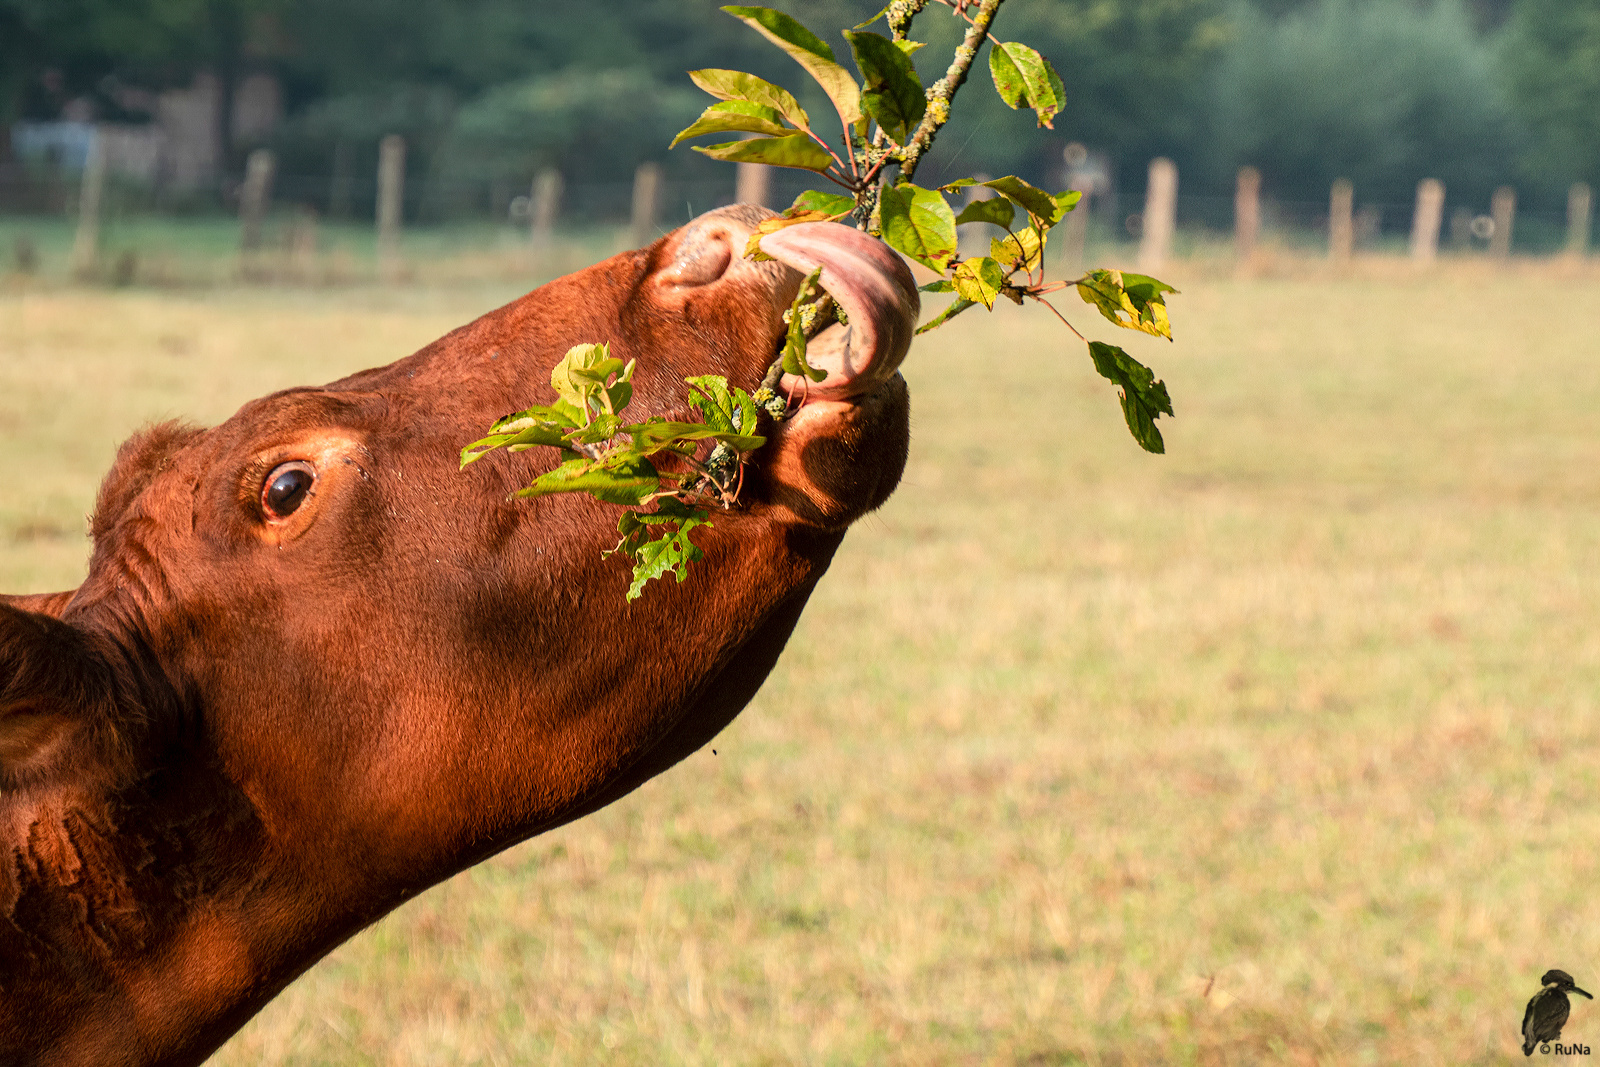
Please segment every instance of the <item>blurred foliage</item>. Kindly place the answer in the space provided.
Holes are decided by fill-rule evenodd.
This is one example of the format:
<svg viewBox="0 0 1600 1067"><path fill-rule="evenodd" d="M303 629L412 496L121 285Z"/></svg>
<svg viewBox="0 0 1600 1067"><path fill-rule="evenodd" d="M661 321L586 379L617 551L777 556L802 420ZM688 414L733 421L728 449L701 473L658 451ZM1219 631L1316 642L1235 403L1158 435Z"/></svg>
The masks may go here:
<svg viewBox="0 0 1600 1067"><path fill-rule="evenodd" d="M1533 195L1552 197L1572 179L1600 176L1600 0L1014 0L1001 15L1001 37L1032 41L1062 71L1068 103L1054 135L1031 136L1032 119L1010 111L991 93L962 94L952 124L924 165L935 182L976 168L1058 182L1064 142L1075 139L1107 154L1123 185L1137 191L1150 156L1165 154L1179 162L1186 191L1228 194L1237 165L1260 166L1272 196L1321 202L1333 177L1350 176L1366 198L1409 203L1418 177L1437 176L1456 194L1484 200L1491 185L1515 179ZM794 89L808 108L827 106L790 60L748 36L710 0L540 0L0 0L0 119L53 117L67 99L87 95L112 119L128 119L122 87L156 89L185 84L201 68L236 75L269 68L282 77L291 118L275 139L288 168L326 174L337 150L364 162L385 132L402 132L413 146L409 166L419 171L516 176L534 165L557 165L573 179L607 175L653 156L678 173L700 169L704 160L664 150L691 90L684 71L709 66L745 69ZM940 76L962 22L932 8L917 27L931 46L914 58L925 84ZM795 0L784 8L814 27L851 27L879 9L872 0Z"/></svg>
<svg viewBox="0 0 1600 1067"><path fill-rule="evenodd" d="M1212 178L1222 184L1237 166L1255 164L1277 194L1317 200L1338 176L1352 179L1364 198L1408 203L1420 178L1437 177L1452 191L1485 202L1492 186L1514 175L1512 116L1496 76L1496 40L1477 34L1465 9L1455 0L1441 0L1425 8L1409 0L1328 0L1275 19L1241 7L1233 15L1237 36L1226 51L1214 80Z"/></svg>
<svg viewBox="0 0 1600 1067"><path fill-rule="evenodd" d="M1050 3L1019 3L1004 9L998 22L1002 39L1025 40L1045 54L1061 73L1067 92L1067 105L1056 125L1060 140L1024 136L1032 121L1009 112L993 93L972 93L960 99L952 125L933 163L935 177L944 178L941 166L969 168L977 163L998 173L1032 174L1047 182L1055 176L1043 170L1059 168L1062 142L1079 141L1107 152L1141 181L1144 162L1156 154L1193 158L1202 139L1206 114L1194 92L1220 58L1232 32L1226 0L1056 0ZM959 160L941 153L970 139ZM932 80L933 72L920 70L925 80Z"/></svg>
<svg viewBox="0 0 1600 1067"><path fill-rule="evenodd" d="M561 167L570 178L595 181L628 177L640 162L660 157L675 133L698 115L704 103L703 95L689 85L661 87L647 71L638 68L592 70L575 67L495 87L459 110L450 138L449 166L454 173L520 180L544 167Z"/></svg>
<svg viewBox="0 0 1600 1067"><path fill-rule="evenodd" d="M1505 65L1519 111L1529 130L1528 148L1523 157L1524 178L1560 191L1568 181L1581 180L1600 186L1600 0L1520 0L1508 34Z"/></svg>

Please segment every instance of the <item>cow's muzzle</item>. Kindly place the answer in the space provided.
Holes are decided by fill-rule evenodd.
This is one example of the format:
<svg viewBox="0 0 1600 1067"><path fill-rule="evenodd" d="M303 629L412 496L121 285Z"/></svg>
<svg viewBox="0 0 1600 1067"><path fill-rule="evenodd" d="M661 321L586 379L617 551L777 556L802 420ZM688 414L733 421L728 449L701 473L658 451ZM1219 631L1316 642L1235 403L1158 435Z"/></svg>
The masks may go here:
<svg viewBox="0 0 1600 1067"><path fill-rule="evenodd" d="M761 238L761 251L805 275L821 265L820 283L844 311L846 322L829 325L807 343L807 361L828 374L822 381L813 383L798 375L785 375L781 385L794 398L845 400L873 393L894 374L908 351L921 307L915 281L905 262L883 242L863 232L837 223L819 222L788 227Z"/></svg>

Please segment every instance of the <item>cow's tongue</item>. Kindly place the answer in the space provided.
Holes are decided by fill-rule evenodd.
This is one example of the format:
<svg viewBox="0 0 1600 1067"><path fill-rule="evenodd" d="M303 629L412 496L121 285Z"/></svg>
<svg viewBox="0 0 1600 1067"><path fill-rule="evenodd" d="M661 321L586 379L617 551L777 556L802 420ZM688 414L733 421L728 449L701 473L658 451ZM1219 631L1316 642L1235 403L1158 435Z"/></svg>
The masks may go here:
<svg viewBox="0 0 1600 1067"><path fill-rule="evenodd" d="M836 223L818 222L788 227L762 238L761 251L803 274L822 266L821 284L843 309L849 325L834 323L812 338L807 347L807 361L828 373L823 381L811 384L796 375L785 375L783 385L792 395L842 400L872 392L895 372L908 350L921 306L915 281L904 261L881 241L855 229Z"/></svg>

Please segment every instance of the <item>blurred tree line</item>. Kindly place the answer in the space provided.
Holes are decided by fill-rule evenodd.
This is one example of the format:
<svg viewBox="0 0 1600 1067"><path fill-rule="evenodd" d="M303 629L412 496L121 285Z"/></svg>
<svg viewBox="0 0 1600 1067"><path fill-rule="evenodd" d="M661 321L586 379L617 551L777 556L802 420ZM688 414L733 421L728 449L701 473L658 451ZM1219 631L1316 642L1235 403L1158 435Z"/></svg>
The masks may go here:
<svg viewBox="0 0 1600 1067"><path fill-rule="evenodd" d="M1278 198L1321 201L1334 177L1354 178L1364 199L1408 203L1419 177L1441 177L1456 194L1485 202L1493 185L1515 182L1528 198L1553 202L1574 179L1600 184L1600 0L1012 0L1000 19L1001 37L1028 41L1052 58L1068 86L1069 109L1049 134L984 91L965 92L926 174L974 167L1059 181L1062 146L1074 139L1108 155L1126 189L1142 189L1146 160L1159 153L1178 160L1187 192L1227 193L1239 165L1259 167ZM93 98L105 117L127 119L127 90L184 86L202 68L218 75L226 93L249 71L271 70L284 85L288 119L273 136L285 173L326 173L339 152L371 159L380 136L398 131L412 144L411 166L434 174L524 182L537 167L558 166L571 182L619 180L645 159L659 159L678 174L719 173L699 156L664 146L707 103L683 72L703 65L748 69L799 90L805 80L785 57L703 0L0 0L0 119L55 117L65 99ZM791 0L781 6L821 32L834 33L875 13L874 0ZM940 76L959 25L942 8L929 8L918 33L934 45L917 56L925 82Z"/></svg>

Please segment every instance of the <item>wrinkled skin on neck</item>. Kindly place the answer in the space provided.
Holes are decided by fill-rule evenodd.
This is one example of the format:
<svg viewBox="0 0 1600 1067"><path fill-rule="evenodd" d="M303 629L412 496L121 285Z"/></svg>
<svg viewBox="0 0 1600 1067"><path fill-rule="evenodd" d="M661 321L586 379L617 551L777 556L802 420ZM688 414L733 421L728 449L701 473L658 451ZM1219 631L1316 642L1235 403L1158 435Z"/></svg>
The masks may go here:
<svg viewBox="0 0 1600 1067"><path fill-rule="evenodd" d="M217 428L155 427L124 444L97 501L89 576L75 592L0 599L0 1064L197 1064L320 955L411 896L502 848L603 806L695 751L740 711L766 676L849 524L888 497L902 471L907 443L907 393L896 371L916 315L915 289L899 261L825 227L789 230L778 264L740 258L757 210L725 208L655 243L547 285L396 363L317 388L288 390L250 403ZM715 373L752 390L771 359L802 270L815 261L851 313L856 343L829 341L836 372L756 456L738 509L717 514L688 582L658 581L629 606L627 566L600 553L616 542L617 509L575 495L514 502L506 497L553 461L536 453L498 454L458 472L456 452L500 414L552 400L548 370L572 344L602 341L638 364L633 414L687 415L685 375ZM264 478L286 461L306 463L317 475L311 495L289 517L274 521L260 504Z"/></svg>

